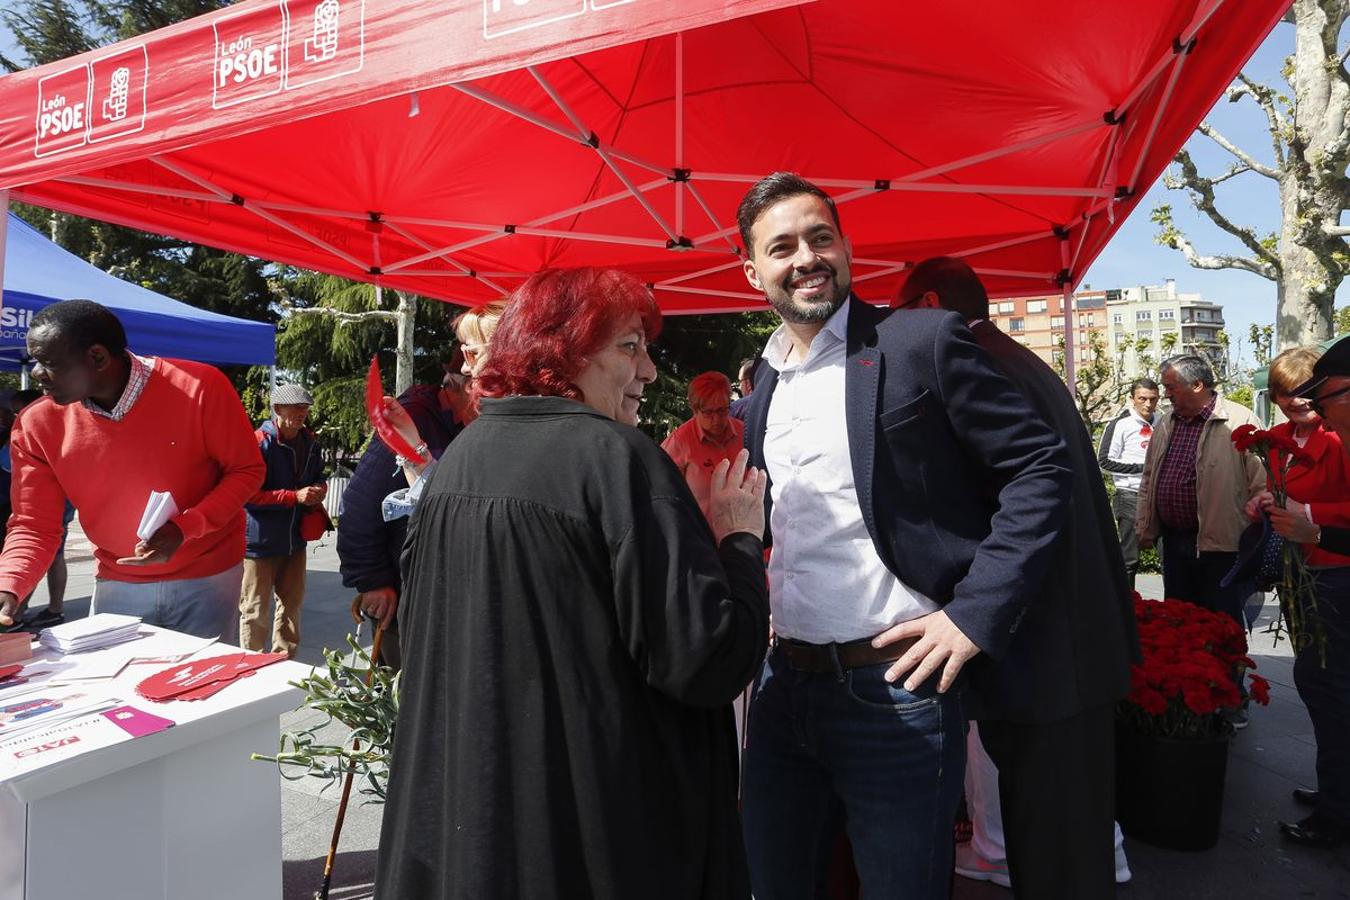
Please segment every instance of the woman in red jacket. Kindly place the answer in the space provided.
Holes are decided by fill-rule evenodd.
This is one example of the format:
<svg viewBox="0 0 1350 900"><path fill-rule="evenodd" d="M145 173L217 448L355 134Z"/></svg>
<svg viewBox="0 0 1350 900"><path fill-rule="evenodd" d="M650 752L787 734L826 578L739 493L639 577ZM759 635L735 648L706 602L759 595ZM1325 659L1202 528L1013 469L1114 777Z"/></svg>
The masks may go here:
<svg viewBox="0 0 1350 900"><path fill-rule="evenodd" d="M1327 636L1325 659L1313 649L1297 652L1294 668L1295 684L1313 722L1319 790L1294 789L1293 800L1314 810L1299 822L1280 822L1281 833L1291 841L1310 847L1331 847L1350 838L1350 557L1317 546L1319 526L1350 526L1350 467L1339 436L1321 428L1321 420L1309 400L1294 396L1296 389L1311 377L1320 351L1300 347L1281 354L1271 363L1269 381L1270 396L1289 420L1271 430L1294 439L1309 459L1289 464L1286 481L1288 499L1284 511L1275 517L1276 531L1302 544L1307 564L1314 575L1319 617ZM1249 506L1249 514L1260 516L1256 505L1271 507L1274 496L1264 491ZM1284 455L1272 449L1271 464L1277 470L1286 466Z"/></svg>

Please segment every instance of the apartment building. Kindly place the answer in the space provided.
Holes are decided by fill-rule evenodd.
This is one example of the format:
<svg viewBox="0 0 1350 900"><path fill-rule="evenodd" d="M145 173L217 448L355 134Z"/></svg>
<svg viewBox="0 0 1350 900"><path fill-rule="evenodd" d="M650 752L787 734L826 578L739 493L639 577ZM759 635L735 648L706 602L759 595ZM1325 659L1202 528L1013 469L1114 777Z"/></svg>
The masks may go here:
<svg viewBox="0 0 1350 900"><path fill-rule="evenodd" d="M1080 365L1090 361L1089 343L1093 332L1098 335L1110 359L1120 361L1124 378L1131 379L1142 374L1156 377L1156 371L1141 372L1140 357L1152 364L1167 356L1191 351L1210 357L1220 371L1224 364L1224 351L1218 335L1225 325L1222 305L1206 301L1197 293L1178 293L1174 279L1167 279L1162 285L1129 287L1124 289L1094 290L1087 284L1074 295L1075 349ZM1032 297L990 299L990 320L1049 364L1056 363L1066 329L1062 294Z"/></svg>
<svg viewBox="0 0 1350 900"><path fill-rule="evenodd" d="M1124 374L1131 379L1141 374L1157 377L1155 372L1140 372L1140 356L1156 362L1168 356L1184 353L1195 353L1210 358L1221 377L1227 361L1219 333L1225 328L1222 305L1206 301L1197 293L1178 293L1174 279L1167 279L1162 286L1138 286L1123 289L1107 300L1107 344L1113 359L1120 359Z"/></svg>
<svg viewBox="0 0 1350 900"><path fill-rule="evenodd" d="M1037 354L1043 360L1052 366L1058 357L1065 332L1064 303L1062 293L1042 296L1007 299L992 299L990 303L990 320L1001 329ZM1119 292L1095 291L1086 286L1073 297L1074 322L1076 327L1075 345L1080 363L1089 361L1089 336L1094 331L1106 339L1107 301L1110 294Z"/></svg>

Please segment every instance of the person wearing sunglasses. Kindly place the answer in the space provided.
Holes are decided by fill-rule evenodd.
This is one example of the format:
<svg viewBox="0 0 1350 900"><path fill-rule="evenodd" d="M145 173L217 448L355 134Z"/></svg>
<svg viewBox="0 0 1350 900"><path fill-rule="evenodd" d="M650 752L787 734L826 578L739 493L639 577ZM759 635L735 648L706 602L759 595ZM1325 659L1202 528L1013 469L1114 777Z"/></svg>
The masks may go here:
<svg viewBox="0 0 1350 900"><path fill-rule="evenodd" d="M1149 378L1139 378L1130 387L1128 406L1114 419L1107 423L1098 446L1098 464L1102 470L1111 474L1114 485L1112 506L1129 583L1133 590L1138 566L1138 539L1135 527L1139 489L1145 456L1153 433L1159 396L1158 384Z"/></svg>
<svg viewBox="0 0 1350 900"><path fill-rule="evenodd" d="M1273 529L1288 540L1302 543L1308 564L1315 572L1317 615L1326 638L1324 654L1307 648L1295 656L1294 683L1312 721L1316 743L1317 790L1294 789L1293 801L1311 809L1301 820L1279 822L1280 832L1288 841L1315 848L1330 848L1350 842L1350 508L1350 504L1333 502L1346 496L1350 460L1345 456L1346 439L1350 437L1350 342L1341 341L1316 360L1302 383L1288 392L1292 398L1308 405L1307 415L1320 416L1323 430L1315 431L1303 449L1316 455L1315 471L1322 475L1318 488L1305 494L1293 477L1299 465L1290 468L1289 496L1312 501L1306 505L1290 498L1285 507L1267 506ZM1270 383L1277 402L1276 365L1272 364ZM1314 440L1326 443L1328 449L1318 452Z"/></svg>

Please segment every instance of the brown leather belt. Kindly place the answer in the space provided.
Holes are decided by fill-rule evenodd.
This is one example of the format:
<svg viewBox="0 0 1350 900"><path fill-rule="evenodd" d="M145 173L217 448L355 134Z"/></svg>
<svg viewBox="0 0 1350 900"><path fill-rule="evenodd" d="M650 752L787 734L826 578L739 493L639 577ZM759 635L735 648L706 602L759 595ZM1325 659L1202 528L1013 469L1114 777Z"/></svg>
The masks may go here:
<svg viewBox="0 0 1350 900"><path fill-rule="evenodd" d="M776 646L784 652L790 666L796 670L811 673L830 673L893 661L899 658L917 642L918 638L908 638L880 648L873 647L870 638L841 643L815 644L779 638Z"/></svg>

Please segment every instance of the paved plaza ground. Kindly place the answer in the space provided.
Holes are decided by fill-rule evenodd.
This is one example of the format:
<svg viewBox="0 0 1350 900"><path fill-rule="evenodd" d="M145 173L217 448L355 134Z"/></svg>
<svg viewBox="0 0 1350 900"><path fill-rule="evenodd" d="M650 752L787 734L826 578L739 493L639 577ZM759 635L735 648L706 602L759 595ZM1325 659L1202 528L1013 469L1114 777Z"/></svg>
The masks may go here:
<svg viewBox="0 0 1350 900"><path fill-rule="evenodd" d="M1222 836L1216 849L1198 854L1160 850L1127 838L1126 845L1134 880L1118 892L1126 900L1229 900L1274 900L1350 898L1350 847L1330 851L1311 851L1282 842L1274 822L1302 815L1289 798L1294 786L1314 786L1314 747L1310 722L1293 686L1291 657L1287 643L1274 644L1263 630L1270 617L1268 609L1251 640L1251 655L1271 684L1271 706L1252 708L1250 726L1234 739L1229 759ZM284 900L310 900L319 886L338 801L336 789L320 792L320 781L282 781L284 880ZM341 586L332 535L311 548L300 661L319 665L324 647L345 647L352 593ZM332 900L363 900L370 897L382 807L354 804L348 809L331 894ZM87 544L76 531L69 546L70 578L67 606L72 617L86 615L93 584L93 567ZM1006 889L957 878L956 900L986 900L1011 896ZM314 714L298 711L282 717L283 730L318 721ZM1139 586L1144 596L1161 596L1161 579L1142 575ZM40 588L33 604L45 604L45 588Z"/></svg>

